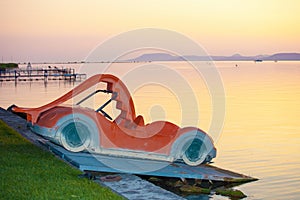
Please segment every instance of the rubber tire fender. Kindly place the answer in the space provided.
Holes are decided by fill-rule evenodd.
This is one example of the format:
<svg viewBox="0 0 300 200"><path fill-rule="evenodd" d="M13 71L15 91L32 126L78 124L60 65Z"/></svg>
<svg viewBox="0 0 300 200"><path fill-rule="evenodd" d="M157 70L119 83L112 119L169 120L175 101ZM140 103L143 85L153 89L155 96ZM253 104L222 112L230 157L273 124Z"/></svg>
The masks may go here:
<svg viewBox="0 0 300 200"><path fill-rule="evenodd" d="M171 154L172 158L173 156L175 160L183 160L185 164L192 166L197 166L197 165L205 163L207 161L207 157L211 151L214 147L214 146L211 139L208 135L208 134L203 131L199 129L195 129L187 132L180 136L174 143L172 147Z"/></svg>
<svg viewBox="0 0 300 200"><path fill-rule="evenodd" d="M91 148L95 148L99 147L99 134L98 129L95 122L89 117L83 114L78 113L74 113L66 116L62 118L57 122L56 127L58 127L56 134L57 141L66 149L73 152L80 152Z"/></svg>

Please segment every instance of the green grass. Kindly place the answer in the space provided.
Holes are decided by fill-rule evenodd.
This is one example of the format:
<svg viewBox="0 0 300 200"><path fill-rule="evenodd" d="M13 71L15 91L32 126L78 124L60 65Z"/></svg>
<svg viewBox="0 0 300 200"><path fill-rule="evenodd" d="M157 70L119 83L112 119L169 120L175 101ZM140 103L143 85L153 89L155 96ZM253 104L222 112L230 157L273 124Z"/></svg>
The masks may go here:
<svg viewBox="0 0 300 200"><path fill-rule="evenodd" d="M221 196L226 196L230 197L234 199L239 199L247 197L244 193L239 190L229 189L217 189L216 192L216 194L223 195Z"/></svg>
<svg viewBox="0 0 300 200"><path fill-rule="evenodd" d="M190 193L195 193L210 194L211 192L211 190L206 188L202 188L197 186L185 185L181 187L180 186L180 190L181 192Z"/></svg>
<svg viewBox="0 0 300 200"><path fill-rule="evenodd" d="M2 121L0 119L0 199L74 199L124 199L108 189L100 186L96 183L85 178L78 178L78 175L83 173L82 172L72 167L55 157L54 155L35 146L26 140L18 133L9 127Z"/></svg>

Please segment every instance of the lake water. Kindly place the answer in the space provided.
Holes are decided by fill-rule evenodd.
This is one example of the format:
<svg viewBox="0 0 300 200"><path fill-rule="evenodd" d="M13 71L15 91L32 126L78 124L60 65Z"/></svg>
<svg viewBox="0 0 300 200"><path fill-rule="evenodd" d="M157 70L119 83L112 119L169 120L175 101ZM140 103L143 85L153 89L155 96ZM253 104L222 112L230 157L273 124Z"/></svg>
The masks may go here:
<svg viewBox="0 0 300 200"><path fill-rule="evenodd" d="M219 136L214 136L218 153L217 158L214 159L214 165L237 172L259 178L259 181L249 183L236 187L245 193L248 199L300 199L300 87L300 62L264 62L260 63L250 62L214 62L223 81L226 103L226 115L222 132ZM41 82L0 82L0 106L6 108L12 104L23 106L34 107L42 105L62 95L78 84L77 82L59 81L48 81L47 83ZM169 90L155 85L145 85L134 90L133 97L138 114L143 114L147 122L158 119L164 119L182 125L181 111L185 109ZM200 99L198 103L199 111L199 126L204 130L208 131L210 127L213 107L210 101L210 94L204 82L194 80L193 72L185 62L171 62L160 65L182 69L182 73L190 77L192 85L196 98ZM96 67L103 68L106 64L86 64L85 69L78 65L66 66L80 69L80 73L86 73L90 75L98 71ZM129 69L131 65L140 65L136 64L120 64L115 64L115 69L122 71ZM205 199L228 199L217 195L201 197Z"/></svg>

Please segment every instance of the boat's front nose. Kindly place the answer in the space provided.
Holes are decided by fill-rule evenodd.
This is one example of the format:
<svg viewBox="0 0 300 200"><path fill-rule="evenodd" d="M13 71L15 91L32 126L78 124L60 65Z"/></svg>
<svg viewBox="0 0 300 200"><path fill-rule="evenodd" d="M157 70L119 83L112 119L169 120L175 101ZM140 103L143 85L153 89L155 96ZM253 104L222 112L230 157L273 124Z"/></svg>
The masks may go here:
<svg viewBox="0 0 300 200"><path fill-rule="evenodd" d="M26 111L28 109L24 108L21 108L17 106L14 104L10 106L7 109L7 111L11 112L21 117L22 118L26 119L28 122L30 119L29 120L30 116Z"/></svg>

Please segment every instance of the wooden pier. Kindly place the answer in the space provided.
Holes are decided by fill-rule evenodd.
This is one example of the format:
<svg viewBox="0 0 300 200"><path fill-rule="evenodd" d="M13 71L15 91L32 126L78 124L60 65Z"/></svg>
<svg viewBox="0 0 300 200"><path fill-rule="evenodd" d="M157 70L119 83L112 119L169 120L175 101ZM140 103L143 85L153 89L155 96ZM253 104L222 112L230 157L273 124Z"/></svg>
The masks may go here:
<svg viewBox="0 0 300 200"><path fill-rule="evenodd" d="M75 73L75 69L69 68L63 68L50 67L46 68L42 68L22 69L17 68L15 69L3 71L0 71L0 82L7 81L37 81L44 80L42 81L57 80L68 80L73 81L86 79L86 74L83 74Z"/></svg>

